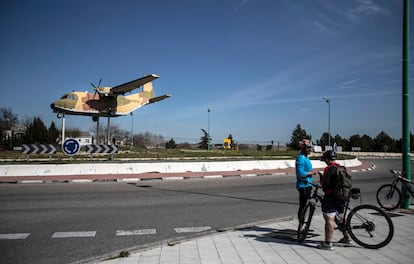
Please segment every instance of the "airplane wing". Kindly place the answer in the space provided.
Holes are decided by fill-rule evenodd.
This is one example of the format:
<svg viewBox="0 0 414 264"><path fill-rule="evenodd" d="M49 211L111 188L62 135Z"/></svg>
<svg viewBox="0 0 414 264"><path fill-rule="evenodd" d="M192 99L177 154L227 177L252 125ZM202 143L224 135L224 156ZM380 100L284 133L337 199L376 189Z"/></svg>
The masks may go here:
<svg viewBox="0 0 414 264"><path fill-rule="evenodd" d="M113 94L117 95L118 94L124 94L138 88L138 87L142 86L146 83L150 82L158 78L159 78L159 76L155 74L150 74L152 75L148 75L130 82L119 85L112 88L110 93Z"/></svg>
<svg viewBox="0 0 414 264"><path fill-rule="evenodd" d="M160 101L169 97L171 97L171 95L169 94L165 94L167 95L161 95L163 96L156 97L149 99L149 104L154 103Z"/></svg>

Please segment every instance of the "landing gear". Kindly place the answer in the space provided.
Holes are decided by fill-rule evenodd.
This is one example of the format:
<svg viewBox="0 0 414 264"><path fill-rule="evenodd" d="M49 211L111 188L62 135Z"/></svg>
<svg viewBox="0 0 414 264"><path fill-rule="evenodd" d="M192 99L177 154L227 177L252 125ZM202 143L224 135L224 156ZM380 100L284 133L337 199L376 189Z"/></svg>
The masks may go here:
<svg viewBox="0 0 414 264"><path fill-rule="evenodd" d="M92 120L97 123L96 130L96 144L99 144L99 116L94 116L93 115ZM110 136L110 120L111 116L108 116L107 123L107 140L106 144L109 145L111 145Z"/></svg>

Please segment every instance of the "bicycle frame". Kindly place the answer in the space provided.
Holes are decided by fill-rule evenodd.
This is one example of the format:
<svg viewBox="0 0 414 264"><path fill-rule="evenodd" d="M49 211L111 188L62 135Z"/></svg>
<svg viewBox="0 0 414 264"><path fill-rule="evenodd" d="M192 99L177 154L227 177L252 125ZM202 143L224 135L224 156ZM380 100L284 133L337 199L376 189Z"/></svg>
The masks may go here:
<svg viewBox="0 0 414 264"><path fill-rule="evenodd" d="M413 182L403 177L403 172L394 170L391 170L391 172L395 175L396 175L394 180L392 183L393 188L396 188L398 184L399 181L403 187L408 191L413 198L414 198L414 191L412 187Z"/></svg>

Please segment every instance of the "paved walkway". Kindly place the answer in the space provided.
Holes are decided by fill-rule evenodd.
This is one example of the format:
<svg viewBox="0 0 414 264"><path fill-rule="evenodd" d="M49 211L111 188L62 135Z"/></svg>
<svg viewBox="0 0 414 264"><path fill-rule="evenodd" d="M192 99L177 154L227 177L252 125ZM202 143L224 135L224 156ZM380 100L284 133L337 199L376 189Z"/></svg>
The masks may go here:
<svg viewBox="0 0 414 264"><path fill-rule="evenodd" d="M304 263L315 264L333 263L337 264L348 263L362 263L366 264L381 263L413 263L414 257L414 209L397 212L393 218L395 230L394 237L390 244L378 250L366 249L355 244L349 248L339 244L334 244L335 250L331 251L320 250L315 247L324 239L324 223L322 215L315 215L312 224L313 236L308 238L304 244L298 244L295 239L296 235L297 219L277 220L247 228L215 233L179 242L161 244L157 246L133 252L127 257L122 257L111 259L105 257L89 263L114 264L202 264L277 263L300 264ZM360 171L369 170L373 168L371 163L364 160L360 167L348 168L352 171ZM257 175L279 173L284 174L293 173L292 169L285 170L252 172ZM334 242L341 238L339 232L335 231Z"/></svg>
<svg viewBox="0 0 414 264"><path fill-rule="evenodd" d="M154 248L131 253L129 257L120 258L90 263L113 264L223 264L255 263L322 264L330 263L334 264L357 263L369 264L380 263L405 263L409 264L414 263L414 209L394 211L392 215L395 230L393 239L387 246L376 250L363 248L353 243L352 247L334 243L335 251L320 250L315 247L324 239L324 222L321 215L315 215L312 224L313 236L308 238L304 244L299 244L294 240L297 220L276 221L239 230L216 233L170 245L164 244ZM341 239L340 232L335 230L334 241Z"/></svg>

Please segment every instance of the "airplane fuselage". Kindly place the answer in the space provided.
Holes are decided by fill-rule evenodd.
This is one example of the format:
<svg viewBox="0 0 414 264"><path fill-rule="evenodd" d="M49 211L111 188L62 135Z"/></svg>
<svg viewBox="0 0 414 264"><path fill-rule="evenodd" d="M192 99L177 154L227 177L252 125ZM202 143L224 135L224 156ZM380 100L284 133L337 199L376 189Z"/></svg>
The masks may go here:
<svg viewBox="0 0 414 264"><path fill-rule="evenodd" d="M92 116L94 120L102 116L105 117L114 117L126 115L147 104L151 104L167 98L171 96L167 94L161 96L155 97L152 84L152 81L160 77L155 74L150 74L129 82L113 87L96 87L93 84L95 92L79 92L75 91L67 93L58 100L52 103L51 107L53 111L60 114ZM126 95L125 94L130 92L142 86L142 91L137 93Z"/></svg>
<svg viewBox="0 0 414 264"><path fill-rule="evenodd" d="M59 113L75 115L94 116L108 116L115 117L129 114L142 106L149 103L149 99L143 96L143 92L132 94L127 96L119 95L115 97L113 96L108 96L100 94L87 92L70 92L61 97L60 99L52 103L51 106L54 112Z"/></svg>

